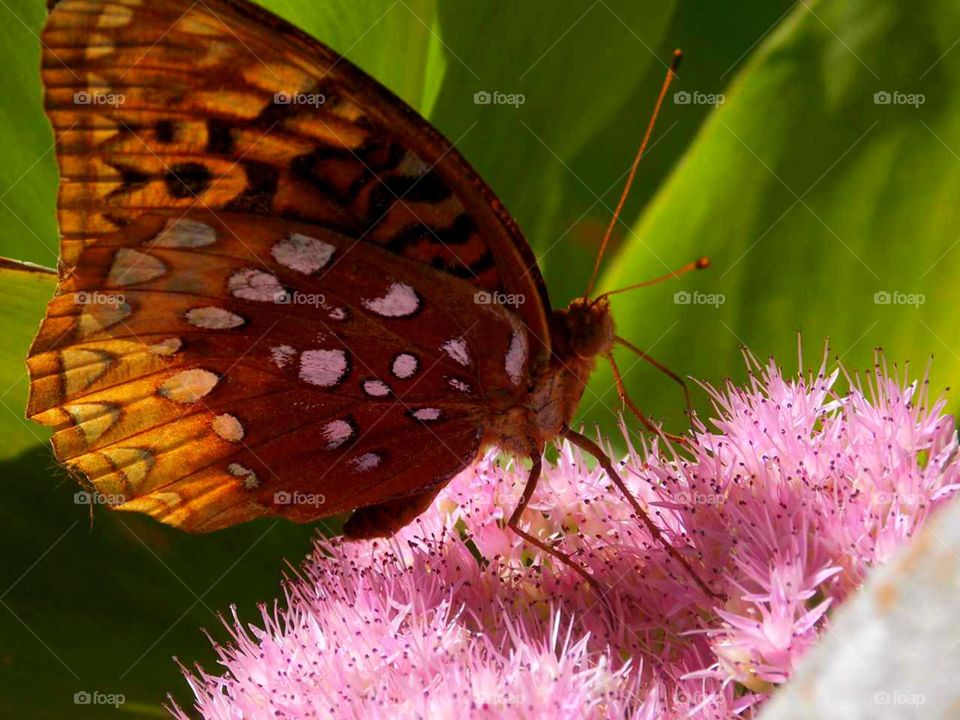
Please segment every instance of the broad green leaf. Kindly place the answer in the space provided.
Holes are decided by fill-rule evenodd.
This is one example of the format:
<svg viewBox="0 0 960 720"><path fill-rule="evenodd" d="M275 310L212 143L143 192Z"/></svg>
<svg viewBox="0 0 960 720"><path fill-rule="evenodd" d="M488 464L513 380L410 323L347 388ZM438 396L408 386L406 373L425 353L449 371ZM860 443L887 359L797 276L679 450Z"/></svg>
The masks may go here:
<svg viewBox="0 0 960 720"><path fill-rule="evenodd" d="M759 48L726 91L726 103L713 113L681 164L653 201L608 272L604 285L611 289L654 276L705 253L713 258L712 270L614 298L620 333L681 373L712 382L743 374L738 348L742 343L761 356L771 353L792 367L796 361L796 331L801 330L808 365L821 355L825 336L847 366L864 367L872 362L872 348L882 345L890 362L913 361L913 372L921 375L931 353L936 353L932 390L939 391L957 373L960 330L952 315L960 294L955 278L960 266L960 114L958 106L960 7L935 0L910 5L890 0L879 2L803 2ZM667 380L629 355L620 353L631 393L649 413L666 415L673 427L682 427L680 397ZM612 377L606 371L595 377L586 404L610 405Z"/></svg>
<svg viewBox="0 0 960 720"><path fill-rule="evenodd" d="M259 0L259 4L286 19L348 58L421 112L435 94L443 71L433 75L428 70L428 59L437 55L430 48L439 45L439 38L434 27L436 22L436 0L367 0L361 3L343 1L310 3L303 0Z"/></svg>
<svg viewBox="0 0 960 720"><path fill-rule="evenodd" d="M235 603L243 621L258 621L257 602L273 603L287 560L296 566L310 550L312 536L322 528L272 521L259 521L209 535L189 535L136 514L95 509L91 529L87 501L73 480L54 467L48 448L35 447L16 459L0 463L0 476L5 479L4 500L0 509L0 555L0 595L0 717L25 720L96 719L111 717L150 718L160 716L168 691L189 708L190 694L172 657L177 655L187 666L198 660L213 670L216 659L201 627L223 642L229 639L217 616ZM75 692L123 694L126 700L120 707L74 704Z"/></svg>
<svg viewBox="0 0 960 720"><path fill-rule="evenodd" d="M440 7L441 27L450 50L445 81L431 117L487 180L519 222L544 267L553 301L563 304L586 284L585 265L591 264L613 199L605 197L629 164L650 109L643 110L629 122L611 131L610 124L646 94L648 109L654 96L640 89L646 77L662 77L671 53L660 49L675 3L597 2L582 0L553 4L500 2L470 4L450 3ZM595 144L612 133L620 143L594 153ZM489 98L490 104L475 104Z"/></svg>
<svg viewBox="0 0 960 720"><path fill-rule="evenodd" d="M46 429L25 419L24 415L28 386L25 352L37 331L40 317L56 286L56 274L34 266L16 264L0 260L0 317L4 318L5 341L0 348L0 434L5 439L0 448L0 460L12 458L31 445L45 440L50 435Z"/></svg>
<svg viewBox="0 0 960 720"><path fill-rule="evenodd" d="M44 114L40 78L40 51L39 34L46 15L43 3L25 0L13 0L0 5L0 48L4 63L4 71L0 75L0 126L2 130L4 160L0 166L0 255L52 267L56 265L58 247L55 211L56 167L53 152L53 134Z"/></svg>

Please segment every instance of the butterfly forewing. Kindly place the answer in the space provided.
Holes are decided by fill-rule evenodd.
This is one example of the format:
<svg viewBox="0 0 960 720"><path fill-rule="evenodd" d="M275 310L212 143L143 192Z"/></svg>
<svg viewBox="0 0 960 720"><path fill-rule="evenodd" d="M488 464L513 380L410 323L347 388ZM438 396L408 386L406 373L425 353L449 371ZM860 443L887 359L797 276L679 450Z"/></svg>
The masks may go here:
<svg viewBox="0 0 960 720"><path fill-rule="evenodd" d="M30 354L30 416L56 428L53 443L59 459L124 509L139 510L188 529L207 530L274 513L302 521L423 492L440 484L475 458L487 420L525 392L532 366L545 360L549 346L546 294L529 249L505 212L454 149L400 101L340 57L270 15L239 3L210 0L204 3L65 0L53 13L44 32L44 76L48 113L56 129L60 170L61 281ZM510 309L478 301L477 290L505 292L527 301Z"/></svg>
<svg viewBox="0 0 960 720"><path fill-rule="evenodd" d="M529 247L492 193L451 145L400 100L338 55L278 19L244 2L161 0L147 3L68 0L59 4L45 28L44 73L47 110L56 130L62 179L60 213L64 261L74 262L77 249L151 208L204 207L307 220L342 231L489 290L508 290L528 299L518 310L534 337L546 340L546 291ZM550 344L540 341L538 352L545 353Z"/></svg>

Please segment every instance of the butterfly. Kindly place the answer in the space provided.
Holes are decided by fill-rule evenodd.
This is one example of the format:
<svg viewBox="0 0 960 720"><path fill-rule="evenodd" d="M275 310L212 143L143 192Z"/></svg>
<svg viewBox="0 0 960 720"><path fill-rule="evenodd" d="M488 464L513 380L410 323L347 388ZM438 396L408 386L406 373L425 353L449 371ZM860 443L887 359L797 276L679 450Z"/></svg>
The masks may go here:
<svg viewBox="0 0 960 720"><path fill-rule="evenodd" d="M351 511L343 532L350 539L389 536L425 510L446 482L492 446L532 463L528 483L509 525L525 539L570 564L571 560L519 523L539 477L545 445L563 437L595 455L644 521L659 535L598 445L569 426L597 358L611 358L616 336L607 293L554 311L533 252L501 202L452 145L406 104L347 60L284 21L244 0L62 0L53 8L42 35L46 111L55 131L60 180L58 217L61 235L59 284L29 354L30 393L27 416L53 428L54 454L81 483L119 510L140 512L190 532L208 532L269 515L304 523Z"/></svg>

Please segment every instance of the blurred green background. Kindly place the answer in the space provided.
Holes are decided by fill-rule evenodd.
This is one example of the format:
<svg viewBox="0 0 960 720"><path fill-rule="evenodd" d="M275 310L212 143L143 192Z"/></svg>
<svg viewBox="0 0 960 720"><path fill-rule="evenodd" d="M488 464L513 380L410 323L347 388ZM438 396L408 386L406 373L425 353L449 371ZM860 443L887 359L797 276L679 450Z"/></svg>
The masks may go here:
<svg viewBox="0 0 960 720"><path fill-rule="evenodd" d="M851 367L867 366L877 345L895 362L913 361L919 373L934 353L933 390L949 385L958 365L957 272L960 267L960 7L945 0L742 1L736 4L622 0L494 0L277 0L262 3L343 53L422 111L467 157L515 214L540 260L556 307L581 292L674 47L683 47L687 58L664 110L605 264L602 285L611 288L654 277L706 253L714 261L711 270L615 298L619 333L681 373L714 383L743 376L740 344L796 368L796 332L801 331L807 364L818 361L827 335L833 352ZM41 429L22 419L26 388L23 358L51 290L46 282L0 282L0 314L9 337L0 349L0 475L7 484L2 507L0 606L0 718L160 717L166 691L190 703L172 656L212 668L213 654L200 626L220 640L227 636L216 616L234 602L242 619L256 620L256 603L274 600L286 559L295 565L308 551L314 529L267 521L197 539L137 517L98 511L91 530L85 504L74 504L75 486L55 466ZM51 265L56 263L55 170L51 133L42 111L38 36L46 13L40 0L3 0L0 5L1 76L0 255ZM685 423L680 391L655 370L626 353L620 357L632 394L646 411L679 430ZM614 432L618 405L609 373L600 371L584 397L581 419ZM75 692L123 693L126 702L117 709L73 704ZM523 105L475 105L477 91L523 93Z"/></svg>

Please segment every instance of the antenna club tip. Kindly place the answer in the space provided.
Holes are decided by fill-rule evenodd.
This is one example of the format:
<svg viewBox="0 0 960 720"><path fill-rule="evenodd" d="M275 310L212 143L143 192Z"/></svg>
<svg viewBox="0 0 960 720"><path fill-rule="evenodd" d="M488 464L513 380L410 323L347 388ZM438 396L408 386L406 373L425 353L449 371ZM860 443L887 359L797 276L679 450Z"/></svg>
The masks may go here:
<svg viewBox="0 0 960 720"><path fill-rule="evenodd" d="M705 269L711 266L710 259L706 256L702 256L697 260L695 264L697 269Z"/></svg>
<svg viewBox="0 0 960 720"><path fill-rule="evenodd" d="M683 58L683 52L679 48L674 51L671 64L671 70L676 71L679 67Z"/></svg>

